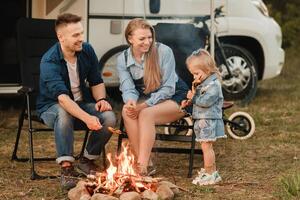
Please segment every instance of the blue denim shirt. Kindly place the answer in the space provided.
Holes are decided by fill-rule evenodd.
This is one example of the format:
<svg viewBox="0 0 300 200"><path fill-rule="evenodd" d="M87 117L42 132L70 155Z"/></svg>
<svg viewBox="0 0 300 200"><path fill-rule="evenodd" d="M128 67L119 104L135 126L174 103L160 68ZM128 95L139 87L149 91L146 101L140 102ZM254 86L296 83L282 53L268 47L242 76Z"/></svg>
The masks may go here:
<svg viewBox="0 0 300 200"><path fill-rule="evenodd" d="M73 100L68 72L66 61L64 59L62 51L59 43L56 43L44 54L41 60L40 67L40 87L39 94L37 100L37 111L39 115L50 107L58 102L58 96L62 94L68 94ZM89 102L93 102L94 100L91 94L89 87L103 83L99 70L98 61L97 57L91 45L87 43L83 43L82 50L76 53L77 57L77 65L79 74L80 84L80 88L82 93L83 101Z"/></svg>
<svg viewBox="0 0 300 200"><path fill-rule="evenodd" d="M193 119L222 119L222 113L223 97L221 84L219 80L218 79L216 74L211 74L204 82L197 86L195 95L194 96L192 100L193 106L193 114L192 112Z"/></svg>
<svg viewBox="0 0 300 200"><path fill-rule="evenodd" d="M172 49L165 45L160 43L158 46L159 62L160 67L162 74L162 82L160 87L155 91L151 93L149 98L145 102L148 106L152 106L156 104L162 100L169 99L175 94L175 85L178 80L178 77L175 71L175 61ZM142 58L142 64L138 64L135 60L131 52L130 47L118 56L117 61L117 67L119 75L120 83L120 89L122 93L123 101L126 103L129 99L137 101L141 95L136 89L133 80L134 79L136 80L142 78L144 74L144 61ZM126 63L125 56L127 53L127 61Z"/></svg>

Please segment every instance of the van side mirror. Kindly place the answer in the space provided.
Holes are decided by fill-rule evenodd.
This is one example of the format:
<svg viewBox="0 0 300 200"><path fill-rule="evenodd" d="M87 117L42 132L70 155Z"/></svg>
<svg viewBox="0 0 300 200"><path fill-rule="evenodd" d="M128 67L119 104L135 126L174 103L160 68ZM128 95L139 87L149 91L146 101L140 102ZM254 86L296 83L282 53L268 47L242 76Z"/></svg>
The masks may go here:
<svg viewBox="0 0 300 200"><path fill-rule="evenodd" d="M150 11L152 14L156 14L160 12L160 0L150 0L149 2L150 6L149 4Z"/></svg>

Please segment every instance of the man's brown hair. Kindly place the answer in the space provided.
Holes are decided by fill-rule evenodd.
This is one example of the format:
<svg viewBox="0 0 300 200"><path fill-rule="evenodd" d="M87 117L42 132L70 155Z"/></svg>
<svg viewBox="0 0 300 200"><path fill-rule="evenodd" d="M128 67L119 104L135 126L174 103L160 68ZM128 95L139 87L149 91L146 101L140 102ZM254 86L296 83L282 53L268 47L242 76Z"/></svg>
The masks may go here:
<svg viewBox="0 0 300 200"><path fill-rule="evenodd" d="M62 14L58 15L58 16L55 22L55 30L57 31L58 28L64 26L68 25L67 24L80 22L82 18L81 16L80 18L80 16L69 13L66 13Z"/></svg>

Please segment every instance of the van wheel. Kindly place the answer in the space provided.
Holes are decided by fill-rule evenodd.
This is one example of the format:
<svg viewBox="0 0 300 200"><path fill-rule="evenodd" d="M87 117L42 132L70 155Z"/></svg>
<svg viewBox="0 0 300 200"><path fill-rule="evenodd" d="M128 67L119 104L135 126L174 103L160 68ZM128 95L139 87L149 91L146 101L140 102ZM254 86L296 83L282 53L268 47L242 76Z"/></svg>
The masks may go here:
<svg viewBox="0 0 300 200"><path fill-rule="evenodd" d="M117 69L117 56L123 51L128 48L128 45L123 45L115 47L114 48L105 53L99 61L100 72L104 82L106 86L107 94L108 96L114 100L119 101L117 102L122 101L121 93L119 90L119 81Z"/></svg>
<svg viewBox="0 0 300 200"><path fill-rule="evenodd" d="M219 49L216 50L216 61L221 73L222 77L222 85L224 98L227 100L232 100L236 101L242 105L248 104L252 101L255 96L257 89L257 65L256 61L253 57L250 52L243 48L235 45L221 44L224 51L226 58L228 64L229 62L229 68L233 76L228 76L228 71L223 61L224 60L220 58L221 54Z"/></svg>

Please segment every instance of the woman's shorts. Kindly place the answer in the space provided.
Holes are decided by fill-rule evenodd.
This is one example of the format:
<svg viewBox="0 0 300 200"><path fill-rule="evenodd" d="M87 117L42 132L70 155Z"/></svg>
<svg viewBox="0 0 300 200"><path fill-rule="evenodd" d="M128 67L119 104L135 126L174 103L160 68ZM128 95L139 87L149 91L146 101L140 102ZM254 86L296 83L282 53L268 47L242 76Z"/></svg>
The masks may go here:
<svg viewBox="0 0 300 200"><path fill-rule="evenodd" d="M196 141L201 142L210 141L214 141L218 138L226 138L227 136L225 135L224 124L222 119L197 119L199 120L195 120L194 127L194 129L196 137Z"/></svg>
<svg viewBox="0 0 300 200"><path fill-rule="evenodd" d="M175 93L171 98L171 100L175 101L178 105L181 105L181 102L186 99L187 99L187 94L189 89L187 85L182 79L178 77L178 80L176 84ZM185 108L186 112L188 112L190 115L192 112L192 106L187 106L189 107Z"/></svg>

